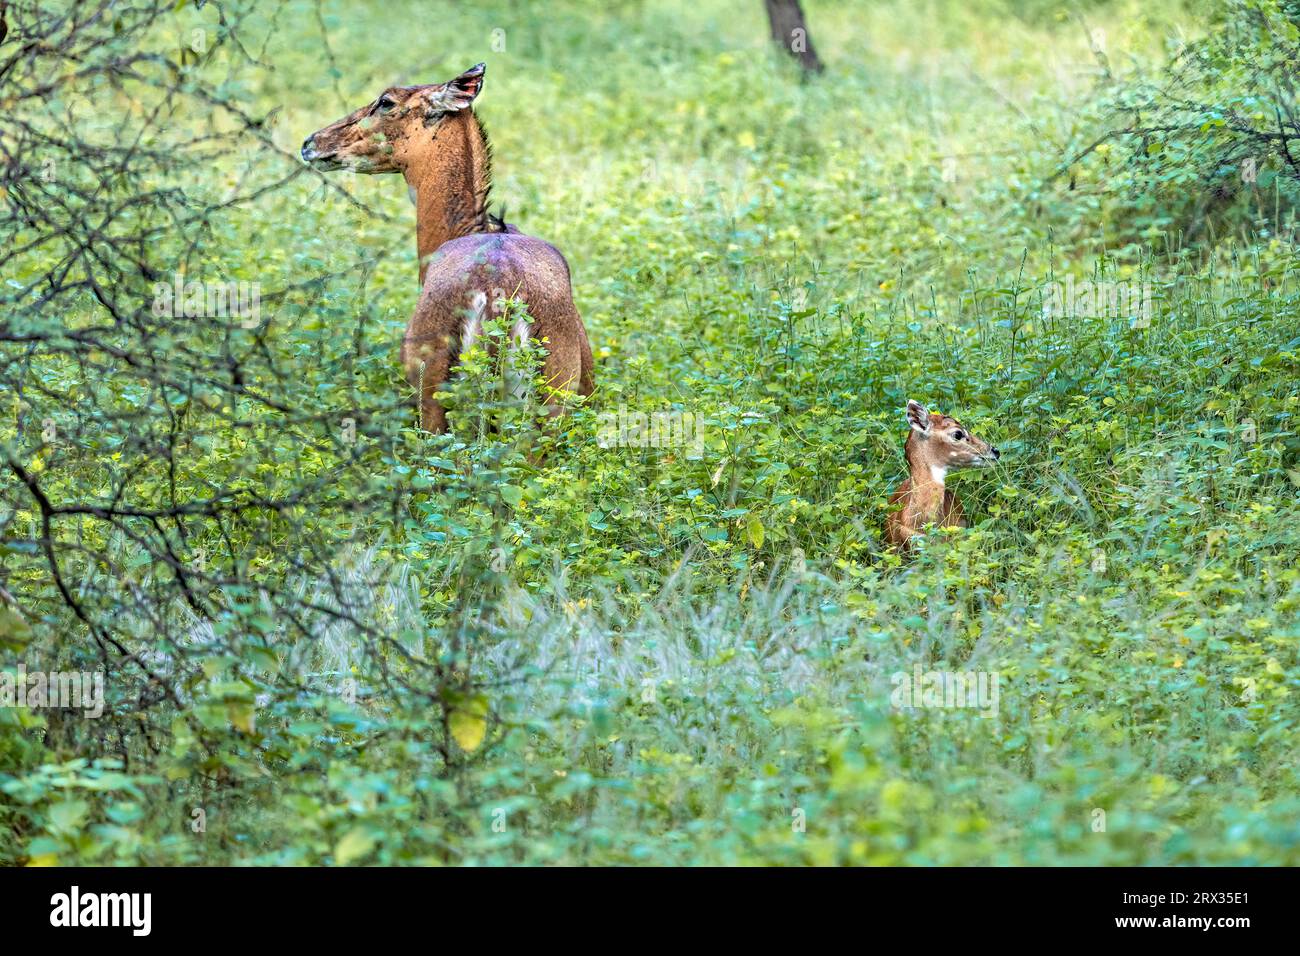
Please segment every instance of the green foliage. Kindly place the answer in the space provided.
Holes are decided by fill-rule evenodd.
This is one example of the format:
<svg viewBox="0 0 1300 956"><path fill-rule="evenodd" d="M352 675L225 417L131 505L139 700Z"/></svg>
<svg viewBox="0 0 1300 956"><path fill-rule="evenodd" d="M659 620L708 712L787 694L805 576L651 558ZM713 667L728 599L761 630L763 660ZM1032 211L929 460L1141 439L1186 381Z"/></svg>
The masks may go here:
<svg viewBox="0 0 1300 956"><path fill-rule="evenodd" d="M1179 247L1229 233L1294 238L1300 190L1300 161L1295 146L1300 138L1300 121L1294 85L1294 65L1300 54L1300 24L1292 7L1277 0L1233 0L1217 10L1208 35L1177 45L1169 63L1150 73L1139 68L1119 77L1112 71L1110 60L1099 52L1103 73L1091 114L1079 128L1069 159L1051 178L1098 197L1097 209L1076 208L1103 217L1107 244L1132 250L1162 242Z"/></svg>
<svg viewBox="0 0 1300 956"><path fill-rule="evenodd" d="M34 307L30 283L57 258L43 247L9 263L14 314L44 337L35 357L12 335L4 357L34 380L0 434L6 452L55 504L203 505L152 521L147 514L43 514L13 466L4 474L0 582L15 601L0 619L3 668L107 670L105 716L0 707L0 862L19 864L1294 864L1300 861L1295 738L1299 681L1300 279L1292 247L1271 233L1209 234L1186 256L1189 184L1234 148L1222 127L1159 175L1136 159L1118 179L1081 160L1096 189L1050 179L1099 121L1092 78L1061 80L1056 57L1096 67L1080 22L1037 15L1030 4L935 3L936 33L921 37L896 3L806 4L827 74L808 83L769 47L759 3L742 19L731 4L477 5L324 4L328 57L310 3L233 7L248 57L229 41L185 67L189 81L258 118L278 107L271 141L192 169L188 199L238 186L249 198L155 241L158 261L262 282L268 303L263 323L106 321L90 295L62 314ZM406 192L396 179L300 174L289 145L393 83L440 80L487 56L489 73L478 107L494 135L497 188L513 222L564 250L597 358L597 394L548 421L513 392L535 377L538 349L478 348L447 387L448 435L419 433L396 347L417 294ZM887 498L904 476L902 407L910 396L958 417L1004 452L997 470L952 476L973 527L932 534L907 562L881 549ZM893 706L894 676L916 669L1000 674L998 713ZM1178 5L1086 5L1107 31L1109 55L1166 70L1158 22L1206 31ZM1062 278L1151 287L1152 315L1061 313L1051 299ZM700 445L602 441L623 410L699 426ZM158 50L200 25L220 36L216 11L182 5L159 27ZM1212 36L1197 54L1275 66L1261 38L1230 49ZM454 17L455 34L395 37L388 23ZM1226 60L1198 89L1227 103L1243 76ZM48 537L88 618L80 620L50 578ZM106 89L95 94L129 113L148 90ZM480 342L502 344L518 314L513 305ZM201 131L231 121L221 109L189 118ZM71 441L38 439L45 416ZM149 355L149 374L122 356Z"/></svg>

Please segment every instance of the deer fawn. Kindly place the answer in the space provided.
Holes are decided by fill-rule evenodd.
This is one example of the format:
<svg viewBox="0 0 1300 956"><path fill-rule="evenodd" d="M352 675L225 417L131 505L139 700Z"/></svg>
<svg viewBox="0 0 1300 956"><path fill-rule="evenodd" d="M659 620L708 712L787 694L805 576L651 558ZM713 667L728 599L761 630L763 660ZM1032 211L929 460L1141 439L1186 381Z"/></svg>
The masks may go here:
<svg viewBox="0 0 1300 956"><path fill-rule="evenodd" d="M957 496L945 487L944 480L948 472L955 469L990 467L1000 456L998 450L972 434L953 418L929 411L917 401L908 400L906 417L911 429L905 445L905 454L910 473L889 500L891 506L901 503L902 507L888 515L885 537L892 548L906 551L912 538L928 525L935 524L944 527L966 527L964 512Z"/></svg>
<svg viewBox="0 0 1300 956"><path fill-rule="evenodd" d="M513 341L529 337L542 341L547 352L543 367L553 415L558 411L553 392L563 389L589 395L594 389L592 353L583 323L574 305L568 264L556 247L527 235L487 212L491 181L491 148L471 106L483 84L485 65L480 63L447 83L386 89L376 100L306 138L301 157L318 170L349 169L364 173L402 173L416 209L419 270L422 292L402 343L401 359L407 379L418 392L421 426L437 434L446 430L445 410L434 397L458 360L481 334L485 320L500 315L505 298L522 300L533 322L517 321L511 331Z"/></svg>

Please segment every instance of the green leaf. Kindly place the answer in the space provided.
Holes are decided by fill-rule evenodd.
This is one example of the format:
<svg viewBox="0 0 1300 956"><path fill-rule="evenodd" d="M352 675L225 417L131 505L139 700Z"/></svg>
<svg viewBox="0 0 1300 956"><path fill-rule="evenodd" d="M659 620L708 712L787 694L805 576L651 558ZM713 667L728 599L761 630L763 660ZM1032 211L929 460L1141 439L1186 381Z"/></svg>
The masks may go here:
<svg viewBox="0 0 1300 956"><path fill-rule="evenodd" d="M31 641L32 634L29 626L22 617L12 610L6 607L0 606L0 644L16 650L23 648Z"/></svg>
<svg viewBox="0 0 1300 956"><path fill-rule="evenodd" d="M467 752L472 752L481 745L486 733L487 721L487 698L483 695L475 695L458 701L451 709L448 718L449 729L457 744Z"/></svg>
<svg viewBox="0 0 1300 956"><path fill-rule="evenodd" d="M57 830L71 833L77 831L85 821L89 812L89 806L87 802L80 800L73 799L54 804L49 809L49 820L52 827Z"/></svg>
<svg viewBox="0 0 1300 956"><path fill-rule="evenodd" d="M366 827L360 825L353 828L339 840L334 850L335 865L346 866L362 859L372 851L376 843L376 839Z"/></svg>

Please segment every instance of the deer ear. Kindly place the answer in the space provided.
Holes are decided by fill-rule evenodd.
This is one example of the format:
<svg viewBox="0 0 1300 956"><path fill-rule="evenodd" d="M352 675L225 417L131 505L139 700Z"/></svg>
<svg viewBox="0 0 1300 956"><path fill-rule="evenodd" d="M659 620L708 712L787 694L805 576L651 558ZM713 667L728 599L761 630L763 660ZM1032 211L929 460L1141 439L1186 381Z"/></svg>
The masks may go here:
<svg viewBox="0 0 1300 956"><path fill-rule="evenodd" d="M469 107L482 88L486 68L484 63L479 63L445 84L431 95L430 100L434 107L442 111L458 111Z"/></svg>
<svg viewBox="0 0 1300 956"><path fill-rule="evenodd" d="M909 400L906 409L906 418L911 428L924 437L929 434L931 422L929 411L922 405L914 400Z"/></svg>

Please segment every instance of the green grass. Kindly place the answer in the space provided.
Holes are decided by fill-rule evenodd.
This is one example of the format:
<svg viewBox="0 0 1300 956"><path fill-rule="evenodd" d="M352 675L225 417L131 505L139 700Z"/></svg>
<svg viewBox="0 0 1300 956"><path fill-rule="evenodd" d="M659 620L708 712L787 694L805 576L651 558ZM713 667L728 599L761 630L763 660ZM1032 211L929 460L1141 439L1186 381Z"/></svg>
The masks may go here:
<svg viewBox="0 0 1300 956"><path fill-rule="evenodd" d="M1091 29L1103 28L1112 69L1157 68L1172 37L1202 34L1198 12L1169 2L1090 5L1081 20L1034 3L806 3L827 75L809 82L767 48L761 3L644 1L606 5L393 3L324 5L337 78L330 78L308 5L290 4L246 92L251 113L281 108L273 132L286 157L199 171L195 191L284 174L300 139L396 82L435 82L486 58L488 79L478 106L496 145L496 199L523 230L554 242L567 256L597 359L597 395L568 418L540 466L514 449L528 431L425 438L405 407L395 350L416 297L413 215L396 177L359 177L345 187L385 219L345 202L307 174L223 220L202 251L209 272L281 287L330 271L319 297L290 296L265 338L277 398L308 417L239 406L248 426L232 432L226 412L194 410L181 497L241 482L270 494L311 487L320 505L225 529L196 528L190 546L242 567L248 586L210 596L224 612L182 644L159 641L122 586L104 584L105 612L187 688L189 710L149 709L147 742L134 721L134 684L118 684L112 732L44 735L46 717L1 712L0 860L118 863L1289 864L1300 862L1296 736L1300 625L1298 410L1300 282L1291 245L1277 238L1184 247L1176 234L1131 242L1101 159L1079 165L1075 190L1049 176L1093 130ZM907 562L881 550L886 498L905 475L903 405L911 397L957 417L1004 452L995 471L954 475L973 528L934 536ZM891 707L892 674L922 670L998 672L998 713ZM705 451L599 447L598 416L620 407L693 412L704 423ZM1065 277L1151 284L1157 303L1149 328L1120 317L1045 314L1051 281ZM48 616L32 647L68 660L88 651L37 565L13 567L9 586ZM346 575L356 628L284 608L325 593L322 566ZM68 493L98 487L111 435L100 454L50 460L47 473ZM363 407L360 449L341 449L330 431ZM446 20L456 28L394 32L392 24ZM136 493L160 495L161 477L146 470ZM364 291L347 267L376 260ZM156 567L134 577L165 596ZM207 832L191 831L192 808L205 808Z"/></svg>

